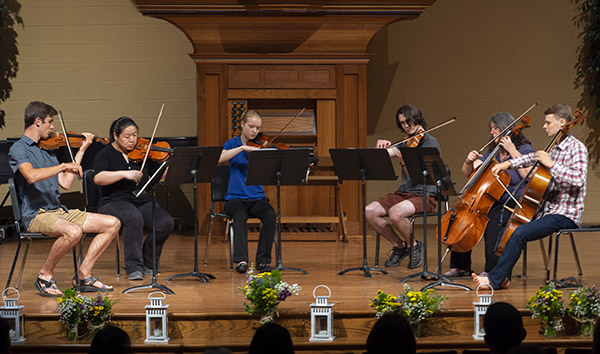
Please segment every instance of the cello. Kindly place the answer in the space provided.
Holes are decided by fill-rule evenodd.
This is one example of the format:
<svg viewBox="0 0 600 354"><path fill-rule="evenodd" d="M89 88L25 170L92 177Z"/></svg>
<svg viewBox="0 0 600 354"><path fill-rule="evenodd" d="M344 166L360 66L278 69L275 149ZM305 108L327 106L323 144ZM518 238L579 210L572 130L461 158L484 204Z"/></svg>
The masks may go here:
<svg viewBox="0 0 600 354"><path fill-rule="evenodd" d="M519 207L515 207L511 216L501 236L496 251L496 255L500 256L503 251L513 232L520 226L533 220L539 209L545 199L546 192L552 178L548 168L540 164L536 161L525 178L521 182L528 181L519 200ZM558 131L550 141L544 150L545 152L549 152L554 145L561 142L568 134L570 129L583 121L583 113L577 110L573 112L574 119L567 123L562 129ZM522 186L518 185L516 191Z"/></svg>
<svg viewBox="0 0 600 354"><path fill-rule="evenodd" d="M489 221L488 214L491 208L505 192L505 186L510 182L510 174L504 170L497 178L491 172L492 167L497 163L495 158L501 147L499 143L478 169L472 173L469 179L458 195L459 199L457 204L450 209L442 218L440 225L441 231L440 235L444 235L442 240L451 250L459 252L466 252L472 249L479 241L483 235ZM496 137L492 140L500 139L511 134L517 135L522 129L530 126L530 117L524 115L517 119Z"/></svg>

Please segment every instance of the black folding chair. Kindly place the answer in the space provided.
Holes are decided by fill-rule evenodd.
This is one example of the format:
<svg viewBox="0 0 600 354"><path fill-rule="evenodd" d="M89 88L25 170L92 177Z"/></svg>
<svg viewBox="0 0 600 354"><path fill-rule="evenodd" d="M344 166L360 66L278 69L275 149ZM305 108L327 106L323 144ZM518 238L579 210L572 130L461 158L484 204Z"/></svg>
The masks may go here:
<svg viewBox="0 0 600 354"><path fill-rule="evenodd" d="M85 210L86 212L91 210L96 211L99 201L99 192L98 187L95 183L93 179L94 175L94 169L89 169L84 171L83 180L83 190L85 198ZM116 256L117 278L120 277L120 246L118 233L115 239L116 251ZM80 244L79 261L81 262L83 255L83 238Z"/></svg>
<svg viewBox="0 0 600 354"><path fill-rule="evenodd" d="M34 239L55 239L52 237L41 233L21 231L24 226L22 221L21 208L20 210L21 201L16 189L13 178L8 179L9 192L15 221L14 221L16 233L18 240L18 244L12 264L9 274L6 286L7 288L10 286L15 268L24 238L27 241L16 282L14 287L18 289L21 281L28 253L33 238ZM73 258L75 277L78 273L78 266L76 248L73 247Z"/></svg>
<svg viewBox="0 0 600 354"><path fill-rule="evenodd" d="M215 203L224 202L227 191L229 178L229 165L218 165L213 179L211 183L211 205L209 213L209 222L207 238L205 249L204 264L206 267L207 263L209 250L213 226L213 221L216 216L226 220L226 238L229 237L230 257L229 262L230 270L233 270L233 218L227 214L214 211Z"/></svg>

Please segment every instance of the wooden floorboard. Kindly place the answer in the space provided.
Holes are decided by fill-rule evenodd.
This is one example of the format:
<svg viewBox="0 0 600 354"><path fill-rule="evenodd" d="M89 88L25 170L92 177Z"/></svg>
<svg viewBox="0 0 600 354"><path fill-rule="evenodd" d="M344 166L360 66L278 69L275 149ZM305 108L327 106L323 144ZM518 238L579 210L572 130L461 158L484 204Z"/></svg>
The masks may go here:
<svg viewBox="0 0 600 354"><path fill-rule="evenodd" d="M369 306L369 300L374 297L378 289L391 293L402 292L401 279L420 270L406 269L406 259L398 268L387 268L391 274L385 275L375 271L369 280L359 271L336 275L341 270L362 265L362 237L350 237L348 242L283 242L283 266L307 269L309 275L288 271L282 273L285 281L298 284L303 288L300 295L289 299L280 305L281 323L289 327L298 351L316 352L318 347L308 341L310 320L309 314L313 288L323 283L331 288L336 322L336 340L331 344L323 345L323 352L350 351L361 352L373 320L374 312ZM214 238L207 268L202 265L205 237L200 237L200 271L212 274L217 278L206 284L194 278L165 281L168 276L193 271L193 236L174 234L165 245L158 282L171 288L176 294L166 298L165 303L169 305L169 319L178 325L174 327L170 345L151 351L180 352L201 352L207 346L226 345L237 351L244 351L257 325L256 318L248 316L244 311L242 292L236 288L244 285L245 276L229 270L227 243L222 242L220 237ZM424 332L425 336L418 341L420 348L429 349L453 347L481 347L482 343L468 338L472 332L473 302L478 299L474 291L466 291L453 287L444 286L436 288L439 293L449 297L442 311L428 326ZM41 297L33 287L33 283L51 242L35 240L32 245L20 288L21 294L20 304L25 306L26 321L39 321L38 329L29 329L27 345L31 350L62 334L56 316L56 303L54 299ZM150 276L143 281L129 281L124 271L120 279L115 276L115 247L111 246L95 267L94 275L116 288L110 296L120 300L114 307L115 322L128 330L138 351L145 352L143 327L144 307L148 302L148 289L122 295L121 291L132 286L150 283ZM537 331L537 321L527 319L525 308L526 301L544 282L545 274L538 243L531 243L529 251L528 279L514 278L510 289L496 292L492 301L507 301L523 312L529 330L528 341L544 341ZM600 241L592 234L579 234L576 238L584 273L579 280L585 285L598 284L600 277L600 261L596 254ZM559 261L559 278L576 275L577 272L568 241L563 239ZM17 242L10 238L0 247L1 283L5 284ZM73 275L72 260L69 253L58 265L55 276L61 290L68 286ZM428 249L428 263L430 272L436 269L437 244L431 236ZM473 250L473 263L476 271L482 271L483 259L483 242ZM590 339L565 336L560 346L589 344ZM373 265L374 239L368 237L368 264ZM432 281L418 278L408 282L415 289L419 289ZM53 339L66 345L62 350L80 352L79 346ZM384 241L381 254L381 264L385 260L389 245ZM458 278L457 283L473 286L469 278ZM257 242L250 242L250 255L254 254ZM521 261L514 270L521 273ZM448 260L442 268L447 270ZM435 229L429 228L429 236ZM23 349L14 352L27 352Z"/></svg>

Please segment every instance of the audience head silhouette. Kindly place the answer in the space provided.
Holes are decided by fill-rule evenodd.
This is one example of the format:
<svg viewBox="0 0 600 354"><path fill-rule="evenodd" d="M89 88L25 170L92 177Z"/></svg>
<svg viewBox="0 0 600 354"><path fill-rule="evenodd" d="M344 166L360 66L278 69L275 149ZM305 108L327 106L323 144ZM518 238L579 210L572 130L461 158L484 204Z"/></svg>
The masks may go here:
<svg viewBox="0 0 600 354"><path fill-rule="evenodd" d="M531 344L528 344L524 345L519 345L513 348L508 351L509 354L548 354L548 352L540 347L536 345Z"/></svg>
<svg viewBox="0 0 600 354"><path fill-rule="evenodd" d="M493 354L500 353L505 353L518 346L526 336L526 331L523 326L523 321L521 315L517 309L510 304L503 302L498 302L491 305L488 309L484 317L485 342Z"/></svg>
<svg viewBox="0 0 600 354"><path fill-rule="evenodd" d="M10 353L11 344L10 337L10 328L9 324L7 320L1 317L0 318L0 354Z"/></svg>
<svg viewBox="0 0 600 354"><path fill-rule="evenodd" d="M387 314L379 318L371 330L366 342L367 354L385 354L389 353L406 354L414 354L416 351L416 341L409 323L404 317L398 314Z"/></svg>
<svg viewBox="0 0 600 354"><path fill-rule="evenodd" d="M289 332L286 328L274 323L267 323L258 328L251 342L250 347L249 354L293 354L294 352L292 340Z"/></svg>
<svg viewBox="0 0 600 354"><path fill-rule="evenodd" d="M101 329L100 329L94 337L90 346L89 354L104 354L109 353L113 354L132 353L130 337L126 332L119 328L111 325L108 325Z"/></svg>
<svg viewBox="0 0 600 354"><path fill-rule="evenodd" d="M593 340L592 353L595 354L600 354L600 320L599 318L595 325L593 336Z"/></svg>

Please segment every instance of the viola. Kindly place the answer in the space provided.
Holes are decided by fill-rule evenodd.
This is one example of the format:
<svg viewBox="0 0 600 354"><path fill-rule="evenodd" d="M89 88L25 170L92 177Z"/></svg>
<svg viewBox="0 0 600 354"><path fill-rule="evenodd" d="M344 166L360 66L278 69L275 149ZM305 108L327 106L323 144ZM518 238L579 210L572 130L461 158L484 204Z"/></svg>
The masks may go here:
<svg viewBox="0 0 600 354"><path fill-rule="evenodd" d="M256 137L253 139L248 141L247 145L259 148L269 148L274 147L278 149L289 149L289 146L285 144L281 143L274 143L273 140L277 137L272 137L262 133L258 133Z"/></svg>
<svg viewBox="0 0 600 354"><path fill-rule="evenodd" d="M64 133L55 133L47 138L39 141L39 145L42 149L49 150L54 150L59 148L63 146L68 146L65 137ZM70 147L75 148L79 148L82 144L85 139L84 135L69 131L67 133L67 137ZM94 141L99 142L105 145L110 142L110 138L101 138L94 135Z"/></svg>
<svg viewBox="0 0 600 354"><path fill-rule="evenodd" d="M440 225L440 231L439 235L443 235L443 242L454 251L461 252L466 252L472 249L481 239L489 221L488 214L491 208L505 192L504 187L496 178L491 171L493 166L497 163L495 158L501 147L499 143L478 169L471 174L467 183L459 193L459 200L442 218ZM516 135L522 129L530 126L530 117L522 116L519 124L512 129L503 134L499 134L494 140L512 134ZM506 170L497 177L505 185L509 185L510 175ZM520 121L516 118L515 122Z"/></svg>
<svg viewBox="0 0 600 354"><path fill-rule="evenodd" d="M167 160L171 155L173 151L170 146L168 142L156 142L151 145L150 151L148 155L151 159L158 162L162 162ZM129 159L135 162L139 162L144 160L151 142L147 139L143 138L138 138L138 141L136 145L128 154Z"/></svg>
<svg viewBox="0 0 600 354"><path fill-rule="evenodd" d="M501 236L500 241L496 250L496 255L500 256L512 234L518 227L532 220L545 199L546 192L552 177L548 169L536 161L525 178L521 182L528 181L519 200L520 207L515 207L511 216ZM562 129L557 132L546 147L544 151L548 152L555 144L559 143L567 136L570 129L583 121L583 112L574 110L573 115L574 119L567 123ZM520 183L515 190L521 188ZM531 178L528 177L533 174Z"/></svg>

